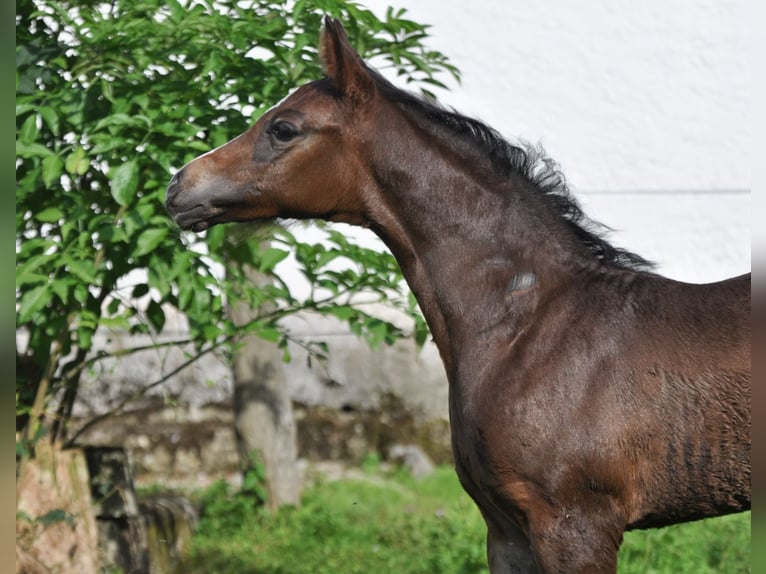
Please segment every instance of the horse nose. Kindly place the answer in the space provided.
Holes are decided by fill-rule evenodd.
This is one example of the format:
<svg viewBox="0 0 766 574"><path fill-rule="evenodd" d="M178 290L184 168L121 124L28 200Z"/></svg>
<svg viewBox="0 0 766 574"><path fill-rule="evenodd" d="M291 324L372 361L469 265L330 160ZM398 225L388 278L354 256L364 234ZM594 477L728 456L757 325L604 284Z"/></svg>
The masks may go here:
<svg viewBox="0 0 766 574"><path fill-rule="evenodd" d="M183 177L183 169L172 176L172 177L166 188L166 206L169 206L174 197L178 194L181 186L181 181Z"/></svg>

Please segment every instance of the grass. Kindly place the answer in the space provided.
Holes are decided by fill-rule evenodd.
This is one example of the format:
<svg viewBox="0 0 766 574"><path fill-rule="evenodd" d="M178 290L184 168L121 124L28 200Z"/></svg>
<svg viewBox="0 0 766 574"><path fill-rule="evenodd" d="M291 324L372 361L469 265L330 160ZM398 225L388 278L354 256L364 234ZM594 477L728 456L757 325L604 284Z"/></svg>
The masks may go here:
<svg viewBox="0 0 766 574"><path fill-rule="evenodd" d="M749 573L751 569L750 559L751 549L750 512L657 529L626 533L620 553L619 574L661 574L677 572L700 574L734 574Z"/></svg>
<svg viewBox="0 0 766 574"><path fill-rule="evenodd" d="M485 557L485 528L477 509L462 490L451 468L441 468L429 477L418 481L402 474L386 475L378 471L368 472L363 479L338 481L319 485L306 491L300 508L284 508L271 516L253 505L254 497L246 493L234 493L226 483L216 484L202 494L203 514L184 569L189 574L322 574L392 573L411 574L427 573L476 574L488 572ZM746 513L663 529L628 533L620 554L619 574L695 573L750 573L750 514Z"/></svg>

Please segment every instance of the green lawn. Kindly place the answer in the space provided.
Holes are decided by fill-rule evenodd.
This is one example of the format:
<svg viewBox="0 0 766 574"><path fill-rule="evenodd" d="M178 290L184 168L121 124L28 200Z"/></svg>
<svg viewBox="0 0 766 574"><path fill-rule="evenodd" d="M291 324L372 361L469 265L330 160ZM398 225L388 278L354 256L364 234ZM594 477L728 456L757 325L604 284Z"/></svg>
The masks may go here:
<svg viewBox="0 0 766 574"><path fill-rule="evenodd" d="M363 480L348 480L322 484L305 491L302 507L284 509L272 516L253 508L252 497L234 494L225 484L217 484L202 495L205 509L184 570L192 574L293 574L444 573L463 574L486 573L483 521L472 502L463 492L451 468L441 468L427 479L417 481L405 475L387 476L377 471L368 473ZM750 517L749 513L657 530L628 533L620 555L620 574L684 573L731 573L750 572Z"/></svg>
<svg viewBox="0 0 766 574"><path fill-rule="evenodd" d="M619 574L650 574L691 573L695 574L750 573L751 552L750 512L664 528L626 533L620 554Z"/></svg>

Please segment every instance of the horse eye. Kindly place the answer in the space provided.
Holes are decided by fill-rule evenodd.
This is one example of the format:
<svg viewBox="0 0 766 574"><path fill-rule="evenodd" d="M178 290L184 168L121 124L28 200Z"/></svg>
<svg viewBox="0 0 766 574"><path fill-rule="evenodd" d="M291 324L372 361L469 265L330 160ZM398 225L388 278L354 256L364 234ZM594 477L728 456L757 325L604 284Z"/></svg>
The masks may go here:
<svg viewBox="0 0 766 574"><path fill-rule="evenodd" d="M277 140L283 142L291 141L299 132L296 127L288 122L284 121L278 121L271 125L268 132Z"/></svg>

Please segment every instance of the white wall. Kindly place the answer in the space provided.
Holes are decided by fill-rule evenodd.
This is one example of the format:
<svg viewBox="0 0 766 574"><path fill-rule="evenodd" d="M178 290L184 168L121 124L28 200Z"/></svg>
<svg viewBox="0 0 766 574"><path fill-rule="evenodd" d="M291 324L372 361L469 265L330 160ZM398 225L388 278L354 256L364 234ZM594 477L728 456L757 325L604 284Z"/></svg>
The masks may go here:
<svg viewBox="0 0 766 574"><path fill-rule="evenodd" d="M388 5L407 8L410 18L432 25L429 45L445 53L462 72L462 85L437 93L442 102L492 125L507 137L542 143L550 156L558 161L589 215L615 229L612 240L658 262L660 272L682 280L701 282L750 271L750 168L751 128L750 25L747 0L605 0L588 2L508 0L368 0L364 4L381 14Z"/></svg>

